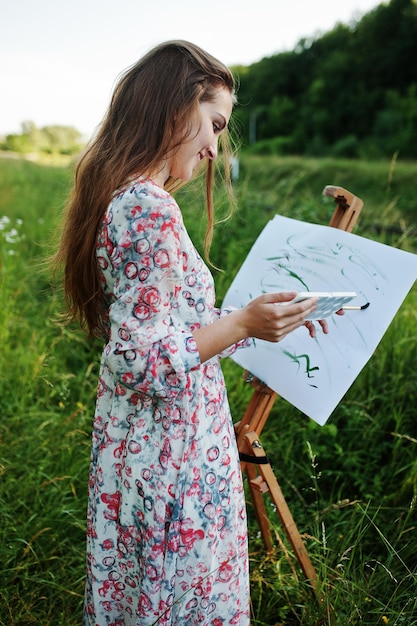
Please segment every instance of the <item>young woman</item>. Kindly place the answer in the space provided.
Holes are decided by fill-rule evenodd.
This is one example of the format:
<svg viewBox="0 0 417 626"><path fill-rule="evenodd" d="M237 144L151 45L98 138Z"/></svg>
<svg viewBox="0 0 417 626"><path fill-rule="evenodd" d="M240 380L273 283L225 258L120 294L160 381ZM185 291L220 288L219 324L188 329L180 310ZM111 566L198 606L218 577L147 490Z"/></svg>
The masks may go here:
<svg viewBox="0 0 417 626"><path fill-rule="evenodd" d="M304 323L313 337L316 330L305 318L315 308L315 301L279 307L274 304L291 299L294 294L282 293L260 296L241 310L217 311L212 276L188 237L177 202L169 192L177 183L189 180L202 160L207 163L208 250L212 228L212 162L218 155L218 139L222 137L223 154L228 158L227 128L235 98L233 76L224 65L196 46L179 40L157 46L125 73L119 81L102 125L79 162L73 191L69 199L60 247L56 260L63 265L66 296L71 317L78 319L91 335L102 336L104 340L94 424L89 487L87 569L84 623L92 625L249 625L249 597L247 539L244 495L234 432L218 357L245 345L250 336L276 342Z"/></svg>

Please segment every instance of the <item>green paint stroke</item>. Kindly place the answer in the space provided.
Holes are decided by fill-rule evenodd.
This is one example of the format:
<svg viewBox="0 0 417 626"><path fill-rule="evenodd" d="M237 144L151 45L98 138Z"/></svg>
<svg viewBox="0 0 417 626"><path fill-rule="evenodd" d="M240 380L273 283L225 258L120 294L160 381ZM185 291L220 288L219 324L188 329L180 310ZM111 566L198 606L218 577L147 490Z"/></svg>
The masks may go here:
<svg viewBox="0 0 417 626"><path fill-rule="evenodd" d="M309 291L309 288L300 275L295 272L288 267L281 263L277 263L277 264L272 265L272 269L279 274L281 273L281 270L284 270L288 275L296 280L302 284L304 288L304 290ZM274 260L272 259L266 259L269 260Z"/></svg>
<svg viewBox="0 0 417 626"><path fill-rule="evenodd" d="M302 360L306 361L305 362L305 372L309 378L315 377L310 373L319 370L319 366L311 366L311 362L310 357L306 354L296 355L289 352L283 349L283 353L290 358L293 362L297 363L297 364L300 369Z"/></svg>

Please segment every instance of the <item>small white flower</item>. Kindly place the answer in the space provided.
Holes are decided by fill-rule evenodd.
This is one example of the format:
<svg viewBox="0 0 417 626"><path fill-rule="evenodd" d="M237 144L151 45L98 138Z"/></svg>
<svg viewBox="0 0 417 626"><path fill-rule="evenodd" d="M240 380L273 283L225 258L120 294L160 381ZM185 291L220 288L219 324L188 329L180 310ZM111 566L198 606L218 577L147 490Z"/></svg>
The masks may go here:
<svg viewBox="0 0 417 626"><path fill-rule="evenodd" d="M6 216L4 216L0 218L0 230L4 230L10 223L10 218Z"/></svg>
<svg viewBox="0 0 417 626"><path fill-rule="evenodd" d="M11 243L11 244L16 243L18 236L19 233L18 232L15 228L12 228L12 229L4 234L4 239L5 237L6 242Z"/></svg>

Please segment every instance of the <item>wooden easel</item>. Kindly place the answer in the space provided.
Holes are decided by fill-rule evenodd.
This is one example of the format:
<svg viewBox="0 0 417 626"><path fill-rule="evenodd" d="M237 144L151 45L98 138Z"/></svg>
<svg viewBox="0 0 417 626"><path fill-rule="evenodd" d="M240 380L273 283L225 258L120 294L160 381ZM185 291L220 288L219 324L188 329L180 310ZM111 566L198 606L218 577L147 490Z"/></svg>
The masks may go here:
<svg viewBox="0 0 417 626"><path fill-rule="evenodd" d="M319 595L317 575L311 562L302 539L274 474L268 457L260 441L260 435L278 394L247 371L244 375L247 382L255 389L242 420L235 425L238 448L241 460L242 471L247 475L251 496L263 539L267 550L272 551L272 541L269 521L266 510L263 494L269 492L271 499L275 506L281 522L304 574L319 600ZM343 188L329 185L323 191L323 195L333 197L336 204L336 208L328 226L351 232L358 218L363 205L362 200Z"/></svg>

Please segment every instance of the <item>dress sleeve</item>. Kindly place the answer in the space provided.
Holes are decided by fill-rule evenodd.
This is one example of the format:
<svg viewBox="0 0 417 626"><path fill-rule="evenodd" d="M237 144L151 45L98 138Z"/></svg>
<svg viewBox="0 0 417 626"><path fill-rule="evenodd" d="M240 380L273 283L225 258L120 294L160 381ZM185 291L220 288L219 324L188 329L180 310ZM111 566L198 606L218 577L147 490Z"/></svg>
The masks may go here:
<svg viewBox="0 0 417 626"><path fill-rule="evenodd" d="M252 338L247 338L233 344L221 352L219 355L220 358L230 357L239 349L249 347L253 345L253 341ZM215 312L218 319L224 317L237 309L232 306L228 306L223 309L215 309Z"/></svg>
<svg viewBox="0 0 417 626"><path fill-rule="evenodd" d="M106 363L117 380L126 386L147 395L170 401L187 386L187 372L200 365L199 354L191 330L173 325L172 311L181 289L182 260L181 239L182 217L174 201L148 199L139 205L128 206L122 201L114 202L107 218L106 250L108 257L108 265L103 272L107 286L111 284L111 303L109 311L110 337L104 351ZM107 265L100 255L100 245L98 249L99 265Z"/></svg>

